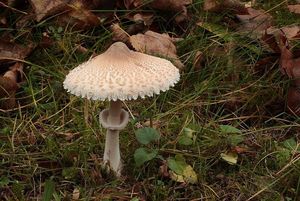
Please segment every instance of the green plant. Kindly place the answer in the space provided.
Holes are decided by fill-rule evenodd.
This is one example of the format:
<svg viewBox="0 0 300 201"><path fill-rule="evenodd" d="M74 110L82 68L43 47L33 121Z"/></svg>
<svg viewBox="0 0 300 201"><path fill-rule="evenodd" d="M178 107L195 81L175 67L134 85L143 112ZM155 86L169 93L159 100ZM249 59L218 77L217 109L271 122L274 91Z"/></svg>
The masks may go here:
<svg viewBox="0 0 300 201"><path fill-rule="evenodd" d="M142 165L146 162L151 160L158 156L158 149L156 148L145 147L141 147L137 149L136 149L134 154L134 158L135 162L138 167ZM152 142L159 140L160 136L158 132L155 129L146 127L145 128L141 128L136 131L135 134L136 138L141 144L145 146L150 144Z"/></svg>

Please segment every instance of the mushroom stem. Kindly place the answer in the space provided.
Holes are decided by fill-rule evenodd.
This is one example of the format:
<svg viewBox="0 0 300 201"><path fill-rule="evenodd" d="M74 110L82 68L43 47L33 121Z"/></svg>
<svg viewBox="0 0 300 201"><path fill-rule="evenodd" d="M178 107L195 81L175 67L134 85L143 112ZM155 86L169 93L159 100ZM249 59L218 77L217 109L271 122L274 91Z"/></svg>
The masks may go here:
<svg viewBox="0 0 300 201"><path fill-rule="evenodd" d="M111 101L110 103L108 119L108 122L112 124L117 124L117 126L120 122L121 115L122 103L120 100L115 100L117 101Z"/></svg>
<svg viewBox="0 0 300 201"><path fill-rule="evenodd" d="M120 175L121 171L121 165L122 167L121 161L119 143L119 130L107 129L106 139L105 144L104 156L103 158L105 162L109 162L110 167L116 172L118 176ZM111 101L108 113L107 122L111 125L118 125L120 124L122 108L122 104L120 100L116 100L118 101Z"/></svg>

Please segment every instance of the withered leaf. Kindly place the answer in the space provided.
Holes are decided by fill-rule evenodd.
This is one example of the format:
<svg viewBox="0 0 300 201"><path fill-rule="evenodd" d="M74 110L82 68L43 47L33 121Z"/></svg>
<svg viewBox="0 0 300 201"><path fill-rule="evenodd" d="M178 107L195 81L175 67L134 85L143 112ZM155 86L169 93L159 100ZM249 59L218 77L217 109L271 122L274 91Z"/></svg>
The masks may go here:
<svg viewBox="0 0 300 201"><path fill-rule="evenodd" d="M261 38L261 40L265 43L276 53L280 53L281 51L277 43L276 38L273 34L269 34L266 32Z"/></svg>
<svg viewBox="0 0 300 201"><path fill-rule="evenodd" d="M300 89L295 87L290 87L288 91L287 100L287 104L288 110L289 112L298 116L300 116Z"/></svg>
<svg viewBox="0 0 300 201"><path fill-rule="evenodd" d="M266 30L267 35L268 34L272 34L278 37L279 37L280 33L284 33L285 37L289 40L291 39L300 38L300 26L296 25L290 25L292 26L287 26L279 28L271 27Z"/></svg>
<svg viewBox="0 0 300 201"><path fill-rule="evenodd" d="M288 7L289 11L296 14L300 14L300 4L296 4L298 5L288 5Z"/></svg>
<svg viewBox="0 0 300 201"><path fill-rule="evenodd" d="M26 46L27 47L21 45L3 40L0 39L0 62L4 60L6 61L9 60L21 60L23 59L31 53L34 48L34 44L30 43Z"/></svg>
<svg viewBox="0 0 300 201"><path fill-rule="evenodd" d="M155 16L151 13L136 13L138 14L134 14L131 18L129 15L129 19L130 19L135 22L143 22L144 25L149 26L151 25L153 21L153 16Z"/></svg>
<svg viewBox="0 0 300 201"><path fill-rule="evenodd" d="M162 10L172 11L179 12L183 11L186 12L186 6L192 4L192 0L154 0L150 5L150 7L157 9Z"/></svg>
<svg viewBox="0 0 300 201"><path fill-rule="evenodd" d="M205 11L218 12L228 10L232 13L237 14L248 14L248 11L243 4L236 0L221 0L223 1L215 0L205 0L204 3L203 8Z"/></svg>
<svg viewBox="0 0 300 201"><path fill-rule="evenodd" d="M127 9L130 9L139 7L143 5L143 0L124 0L124 4Z"/></svg>
<svg viewBox="0 0 300 201"><path fill-rule="evenodd" d="M75 0L69 4L68 5L71 10L68 12L64 14L59 16L58 19L59 24L65 25L69 25L73 26L78 29L84 29L97 26L100 24L100 19L94 14L89 10L88 10L86 6L83 2L79 0Z"/></svg>
<svg viewBox="0 0 300 201"><path fill-rule="evenodd" d="M38 22L42 20L44 17L56 14L57 13L65 10L68 8L67 5L70 1L70 0L30 0L30 2L34 10L36 17L36 19Z"/></svg>
<svg viewBox="0 0 300 201"><path fill-rule="evenodd" d="M245 32L249 32L250 34L259 35L259 36L263 34L267 28L268 28L272 25L273 19L271 15L262 10L258 10L251 8L246 8L249 14L240 14L236 15L239 20L241 23L239 27L238 28L239 31Z"/></svg>
<svg viewBox="0 0 300 201"><path fill-rule="evenodd" d="M17 62L16 64L11 67L9 71L7 71L4 75L0 77L0 109L11 109L15 107L15 103L16 103L15 99L15 95L16 91L19 87L18 83L17 83L19 75L21 78L23 68L23 64Z"/></svg>
<svg viewBox="0 0 300 201"><path fill-rule="evenodd" d="M174 64L176 66L180 69L181 69L185 66L183 64L178 57L176 47L173 43L171 37L167 34L162 34L151 31L148 31L144 33L146 34L139 34L130 36L130 42L134 48L137 51L153 55L160 56L170 59Z"/></svg>
<svg viewBox="0 0 300 201"><path fill-rule="evenodd" d="M110 26L112 33L113 37L112 40L115 41L121 41L125 43L127 43L129 40L129 35L126 31L122 29L118 23L114 23L116 24L111 25L111 28Z"/></svg>
<svg viewBox="0 0 300 201"><path fill-rule="evenodd" d="M200 70L202 65L201 64L203 60L203 52L199 51L198 50L195 54L193 64L195 70Z"/></svg>
<svg viewBox="0 0 300 201"><path fill-rule="evenodd" d="M293 60L293 64L294 68L292 70L292 78L294 79L293 84L294 82L294 86L299 87L300 87L300 57L298 58L294 58Z"/></svg>
<svg viewBox="0 0 300 201"><path fill-rule="evenodd" d="M281 51L280 62L281 71L285 74L287 74L291 79L293 76L292 74L294 66L293 55L292 51L290 49L289 44L287 39L283 33L281 33L279 39L279 47Z"/></svg>

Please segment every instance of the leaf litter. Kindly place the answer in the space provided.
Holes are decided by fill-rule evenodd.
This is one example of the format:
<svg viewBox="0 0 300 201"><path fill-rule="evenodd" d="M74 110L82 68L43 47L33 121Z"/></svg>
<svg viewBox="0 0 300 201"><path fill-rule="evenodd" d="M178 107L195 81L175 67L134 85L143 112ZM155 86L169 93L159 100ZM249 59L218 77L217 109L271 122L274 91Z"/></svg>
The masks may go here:
<svg viewBox="0 0 300 201"><path fill-rule="evenodd" d="M176 40L169 36L177 36L176 29L170 31L166 30L161 30L157 24L156 12L143 12L148 9L153 9L161 11L166 11L174 14L172 19L176 18L186 20L190 19L188 7L193 3L191 0L178 1L174 0L163 1L157 0L150 2L139 0L125 0L123 1L112 1L108 4L112 9L121 8L131 9L130 14L122 15L115 10L109 13L114 15L107 22L109 26L113 23L112 28L112 41L121 41L126 42L128 46L138 51L167 58L173 61L177 67L184 70L184 65L178 56L175 42ZM274 27L274 20L271 14L263 10L254 8L239 1L233 0L218 1L210 0L205 0L203 9L208 12L218 12L227 11L234 16L235 28L241 32L238 34L245 34L259 40L259 42L264 41L269 47L266 51L273 53L279 61L279 65L285 75L292 79L287 95L287 108L292 114L300 115L300 95L299 91L300 83L300 71L299 67L300 61L296 46L290 45L299 39L299 25L292 25L281 27ZM93 1L89 6L83 1L65 1L61 0L49 1L42 1L30 0L31 7L25 12L13 7L13 1L9 1L6 6L9 12L14 12L21 16L31 12L37 22L44 23L43 21L52 23L56 22L60 25L74 27L78 30L87 30L104 26L103 22L106 18L99 17L102 9L100 5L107 4L100 1ZM23 63L17 62L23 60L37 47L30 42L27 46L19 44L14 41L0 41L0 57L1 63L9 63L2 75L0 80L4 90L0 91L1 97L5 97L4 102L7 101L6 106L1 106L1 108L12 108L16 106L15 95L16 91L19 87L19 76L23 74ZM196 184L199 180L198 175L191 165L187 164L182 157L175 156L168 159L169 163L165 162L161 168L162 175L171 179L177 182L188 184ZM233 147L228 151L221 153L220 157L230 164L236 164L238 159L238 154L248 152L247 148L237 144L242 143L244 139L238 135L240 132L235 131L230 128L232 133L236 133L235 137L228 138ZM206 67L206 63L205 52L200 51L194 52L194 60L191 62L196 70L200 71ZM148 161L157 156L158 152L151 152L146 148L142 148L136 155L140 161ZM299 14L299 5L288 5L287 9L294 13ZM77 187L73 189L73 199L78 199L81 195L81 191ZM188 145L195 143L196 138L193 133L192 137L188 136L190 141L185 140L183 144ZM9 21L3 16L0 20L1 26L10 26ZM88 52L83 48L89 45L80 43L76 48L77 51ZM31 18L22 18L28 23L21 23L23 27L30 26L29 22ZM55 45L55 42L49 42L47 48ZM177 35L185 37L190 33L183 33ZM173 26L177 26L181 20L177 20ZM122 28L126 23L130 24L123 29ZM45 36L48 40L51 36ZM254 37L250 33L254 33Z"/></svg>

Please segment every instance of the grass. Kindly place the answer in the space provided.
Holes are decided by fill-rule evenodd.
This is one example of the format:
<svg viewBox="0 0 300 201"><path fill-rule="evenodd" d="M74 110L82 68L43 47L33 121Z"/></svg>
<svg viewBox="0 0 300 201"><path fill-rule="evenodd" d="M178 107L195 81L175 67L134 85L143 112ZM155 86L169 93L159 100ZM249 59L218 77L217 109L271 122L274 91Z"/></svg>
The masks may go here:
<svg viewBox="0 0 300 201"><path fill-rule="evenodd" d="M182 33L184 40L177 43L178 51L186 66L176 87L158 96L141 100L126 102L128 109L135 117L121 134L121 150L124 163L124 177L119 180L101 173L101 161L104 148L104 139L105 131L98 122L98 113L108 105L104 102L83 100L68 94L62 87L63 80L68 71L90 57L92 51L101 52L111 38L110 32L105 27L84 32L77 31L67 28L60 32L59 28L47 21L37 25L34 37L38 39L46 27L53 26L51 37L57 42L49 48L36 50L26 61L25 80L17 94L18 107L9 112L1 112L0 153L0 200L46 200L54 192L53 200L70 200L79 189L81 200L151 200L300 200L299 152L287 148L287 140L299 141L299 118L285 112L285 98L289 80L281 75L277 62L270 66L266 66L256 69L254 64L266 54L266 49L257 41L236 33L220 23L220 16L200 11L201 1L197 1L189 8L194 14L193 20L188 28L190 32ZM161 157L152 160L140 167L134 165L133 153L140 146L133 133L138 129L138 125L149 126L150 121L161 135L160 141L148 147L158 149ZM183 155L187 163L192 166L198 176L198 184L181 184L161 175L159 167L163 165L165 160L179 154ZM247 150L238 154L238 164L232 165L221 159L220 154L227 152L234 148L229 140L231 135L219 131L221 125L231 125L240 130L242 141L236 146ZM190 146L185 146L179 143L178 138L185 128L193 128L196 132L196 141ZM272 15L277 19L278 26L295 23L281 17L282 12L273 12L278 9L270 0L266 3L260 1L258 5L266 9L272 9ZM193 61L196 51L202 51L205 56L204 64L198 69L194 68ZM91 52L85 53L76 53L76 44L84 43ZM200 20L210 24L210 29L193 25ZM164 27L164 19L161 19L159 26ZM17 37L23 34L13 30Z"/></svg>

